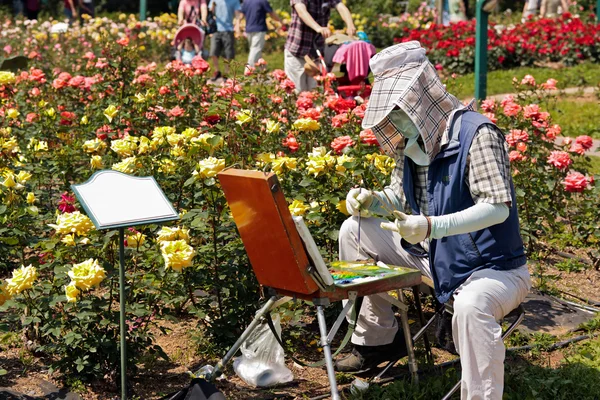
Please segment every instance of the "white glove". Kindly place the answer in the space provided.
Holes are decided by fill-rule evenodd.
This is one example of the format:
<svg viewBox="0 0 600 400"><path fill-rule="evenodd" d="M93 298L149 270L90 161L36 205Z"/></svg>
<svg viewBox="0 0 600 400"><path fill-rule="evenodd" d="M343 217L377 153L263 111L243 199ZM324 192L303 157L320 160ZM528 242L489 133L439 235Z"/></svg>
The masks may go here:
<svg viewBox="0 0 600 400"><path fill-rule="evenodd" d="M395 222L385 222L381 223L381 228L398 232L403 239L412 244L415 244L420 242L427 238L431 231L431 226L428 218L422 215L407 215L398 211L394 211L394 215L396 218Z"/></svg>
<svg viewBox="0 0 600 400"><path fill-rule="evenodd" d="M361 217L371 217L371 212L369 211L369 207L373 201L373 195L371 191L366 189L360 188L356 188L350 190L347 195L346 200L346 208L349 214L353 216L358 216L360 212Z"/></svg>

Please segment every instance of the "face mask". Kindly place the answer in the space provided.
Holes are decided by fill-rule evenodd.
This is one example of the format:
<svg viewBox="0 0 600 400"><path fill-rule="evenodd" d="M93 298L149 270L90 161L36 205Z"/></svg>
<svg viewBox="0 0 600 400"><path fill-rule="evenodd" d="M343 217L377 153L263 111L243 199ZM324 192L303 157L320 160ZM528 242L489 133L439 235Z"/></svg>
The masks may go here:
<svg viewBox="0 0 600 400"><path fill-rule="evenodd" d="M408 140L405 146L404 152L405 156L411 158L417 165L426 166L430 164L430 161L428 156L422 149L418 142L420 135L419 130L406 113L398 109L390 112L389 117L391 122L397 130L399 132Z"/></svg>

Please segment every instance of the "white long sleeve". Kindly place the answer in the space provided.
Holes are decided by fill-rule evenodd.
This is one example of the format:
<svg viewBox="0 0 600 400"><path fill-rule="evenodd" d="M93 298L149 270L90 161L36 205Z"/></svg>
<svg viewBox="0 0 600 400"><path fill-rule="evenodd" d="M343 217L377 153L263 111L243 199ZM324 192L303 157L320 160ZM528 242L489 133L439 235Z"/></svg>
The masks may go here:
<svg viewBox="0 0 600 400"><path fill-rule="evenodd" d="M490 203L478 203L465 210L447 215L430 217L431 221L431 238L438 239L448 236L473 232L504 222L509 217L509 207L504 203L488 204Z"/></svg>

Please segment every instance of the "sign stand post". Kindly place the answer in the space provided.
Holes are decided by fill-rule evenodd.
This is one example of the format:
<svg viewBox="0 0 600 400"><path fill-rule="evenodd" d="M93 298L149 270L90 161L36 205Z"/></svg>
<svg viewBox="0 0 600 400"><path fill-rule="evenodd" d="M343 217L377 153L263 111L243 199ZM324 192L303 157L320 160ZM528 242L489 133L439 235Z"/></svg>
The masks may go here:
<svg viewBox="0 0 600 400"><path fill-rule="evenodd" d="M121 382L121 400L127 400L127 385L126 320L125 269L124 228L129 227L178 220L179 216L153 177L136 177L110 170L97 171L86 183L71 186L80 203L98 230L119 228L119 280L120 326Z"/></svg>

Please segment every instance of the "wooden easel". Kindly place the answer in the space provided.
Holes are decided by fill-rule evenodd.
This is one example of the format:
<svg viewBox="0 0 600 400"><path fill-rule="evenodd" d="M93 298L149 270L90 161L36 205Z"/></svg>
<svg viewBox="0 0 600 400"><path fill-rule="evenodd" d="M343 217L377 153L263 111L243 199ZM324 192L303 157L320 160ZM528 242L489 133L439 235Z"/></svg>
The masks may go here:
<svg viewBox="0 0 600 400"><path fill-rule="evenodd" d="M413 350L413 343L408 324L407 311L401 289L405 288L416 287L421 283L421 275L419 271L405 268L398 275L383 279L345 287L340 285L333 285L325 289L320 287L315 279L316 269L311 261L291 215L283 192L275 174L258 171L229 169L217 174L259 284L271 289L272 295L265 305L258 311L254 319L226 355L217 365L209 378L214 379L221 374L223 368L235 354L241 345L260 322L261 318L272 309L293 298L311 301L316 306L322 346L331 390L331 397L335 400L340 399L336 381L330 345L333 338L358 296L379 295L399 308L408 351L409 365L413 380L417 381L417 365ZM329 333L325 321L324 308L333 301L348 300ZM389 296L387 292L397 289L398 299Z"/></svg>

